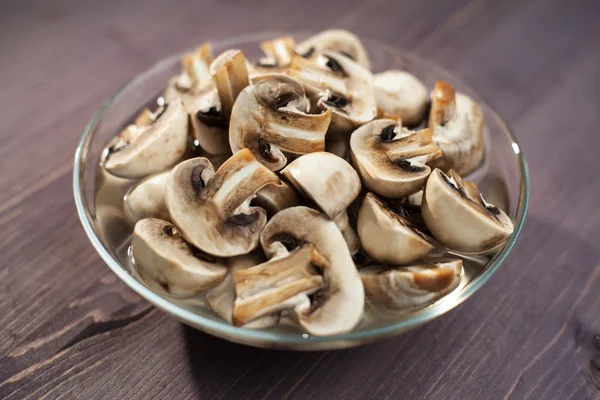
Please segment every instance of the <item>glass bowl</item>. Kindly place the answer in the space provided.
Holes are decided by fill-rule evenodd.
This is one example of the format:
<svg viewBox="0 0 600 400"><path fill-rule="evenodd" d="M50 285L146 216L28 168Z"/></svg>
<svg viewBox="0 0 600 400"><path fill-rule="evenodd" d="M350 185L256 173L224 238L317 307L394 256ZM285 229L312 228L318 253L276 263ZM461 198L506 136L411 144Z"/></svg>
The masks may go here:
<svg viewBox="0 0 600 400"><path fill-rule="evenodd" d="M528 205L528 177L525 161L515 137L506 124L477 94L453 74L432 63L384 44L368 40L363 40L370 55L374 73L394 68L405 70L415 75L431 88L435 80L444 80L476 100L483 109L486 123L486 154L484 165L468 178L477 182L487 200L505 210L515 223L515 232L494 254L478 263L478 257L466 268L461 285L454 292L426 308L404 313L367 312L365 320L351 332L335 336L321 337L310 336L286 324L259 330L234 327L206 307L203 298L187 300L174 299L154 291L142 281L131 266L127 243L132 227L126 223L122 211L122 196L130 184L124 180L99 173L97 167L105 145L144 105L154 101L164 88L169 78L179 72L180 54L163 59L137 76L108 99L87 126L75 155L73 183L76 207L84 229L97 252L119 278L133 290L160 309L189 325L210 334L230 341L259 347L300 350L320 350L349 347L381 340L415 328L443 314L463 302L479 289L501 265L513 248L522 228ZM260 41L279 36L277 32L249 35L220 41L213 43L215 54L232 47L241 49L248 58L256 59L262 55L259 49ZM298 40L307 34L295 34Z"/></svg>

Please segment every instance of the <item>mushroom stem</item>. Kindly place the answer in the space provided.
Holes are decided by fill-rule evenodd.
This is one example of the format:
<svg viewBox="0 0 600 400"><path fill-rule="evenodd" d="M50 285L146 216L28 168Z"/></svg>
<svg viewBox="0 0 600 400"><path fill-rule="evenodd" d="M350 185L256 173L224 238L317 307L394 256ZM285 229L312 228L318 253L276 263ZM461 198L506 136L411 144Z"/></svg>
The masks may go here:
<svg viewBox="0 0 600 400"><path fill-rule="evenodd" d="M303 83L317 89L325 90L328 89L334 92L341 93L345 93L347 90L344 77L337 75L322 68L318 64L300 56L294 56L290 68L290 76L297 79Z"/></svg>
<svg viewBox="0 0 600 400"><path fill-rule="evenodd" d="M295 43L293 37L289 36L285 36L273 40L261 42L260 46L269 59L273 60L277 66L286 66L290 64L293 56L294 52Z"/></svg>
<svg viewBox="0 0 600 400"><path fill-rule="evenodd" d="M210 77L209 67L213 60L212 47L210 42L203 43L195 52L184 55L182 62L182 66L185 73L189 78L192 86L195 86L207 77Z"/></svg>
<svg viewBox="0 0 600 400"><path fill-rule="evenodd" d="M360 241L357 234L351 226L350 223L347 211L345 210L333 219L333 220L336 225L340 230L348 246L348 248L351 254L357 253L360 247Z"/></svg>
<svg viewBox="0 0 600 400"><path fill-rule="evenodd" d="M456 110L455 91L451 85L443 81L436 81L434 87L432 94L432 104L430 113L429 126L438 125L443 125L449 121L453 116Z"/></svg>
<svg viewBox="0 0 600 400"><path fill-rule="evenodd" d="M241 50L236 50L232 49L223 53L214 60L210 67L210 71L213 77L219 94L222 110L226 120L229 120L234 103L240 93L245 87L249 85L249 78L244 56Z"/></svg>

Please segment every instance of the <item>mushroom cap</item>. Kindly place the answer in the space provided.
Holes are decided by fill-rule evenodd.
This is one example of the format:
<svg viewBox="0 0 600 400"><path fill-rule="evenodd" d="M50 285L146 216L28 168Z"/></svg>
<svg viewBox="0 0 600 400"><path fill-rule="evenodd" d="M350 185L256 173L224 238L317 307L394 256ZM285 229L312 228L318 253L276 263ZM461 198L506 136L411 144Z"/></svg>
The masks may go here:
<svg viewBox="0 0 600 400"><path fill-rule="evenodd" d="M136 222L132 238L132 252L136 268L143 280L151 286L163 291L172 296L181 298L194 297L216 285L224 278L227 272L227 264L202 254L191 246L185 241L176 227L169 222L153 218L148 218Z"/></svg>
<svg viewBox="0 0 600 400"><path fill-rule="evenodd" d="M427 163L441 156L441 150L432 140L432 134L430 129L424 129L418 132L413 132L399 126L396 121L385 119L373 121L357 129L351 136L350 144L353 162L357 169L366 187L372 191L382 196L394 199L407 196L417 192L422 189L431 171Z"/></svg>
<svg viewBox="0 0 600 400"><path fill-rule="evenodd" d="M258 191L251 204L262 208L266 210L269 217L284 209L291 207L298 206L303 204L295 189L282 180L279 184L269 184Z"/></svg>
<svg viewBox="0 0 600 400"><path fill-rule="evenodd" d="M321 53L325 51L334 51L345 55L359 64L367 70L371 69L368 53L358 37L349 31L340 29L332 29L323 31L308 38L296 46L296 52L305 57L309 58L316 53Z"/></svg>
<svg viewBox="0 0 600 400"><path fill-rule="evenodd" d="M124 132L127 136L135 132L131 141L124 141L128 144L110 152L103 166L111 173L118 176L128 178L140 178L169 169L181 160L187 149L188 129L188 116L180 99L176 99L166 105L162 112L155 115L146 110L141 116L151 114L155 120L145 121L139 121L139 117L136 125L128 127Z"/></svg>
<svg viewBox="0 0 600 400"><path fill-rule="evenodd" d="M417 78L413 75L405 71L397 70L390 70L374 75L374 88L379 114L388 118L397 119L401 119L403 124L409 126L413 126L419 124L423 119L427 111L429 103L429 94L425 85Z"/></svg>
<svg viewBox="0 0 600 400"><path fill-rule="evenodd" d="M456 259L441 259L408 266L371 266L361 269L360 273L367 297L394 309L408 309L426 306L433 303L457 288L460 282L463 265L462 260Z"/></svg>
<svg viewBox="0 0 600 400"><path fill-rule="evenodd" d="M455 91L451 85L442 81L436 81L431 96L431 106L429 120L429 126L433 131L433 139L442 150L443 156L431 165L446 171L452 169L462 176L466 176L475 170L482 162L484 155L484 121L482 112L476 102L466 95Z"/></svg>
<svg viewBox="0 0 600 400"><path fill-rule="evenodd" d="M278 177L258 162L248 149L244 149L231 156L214 174L212 164L205 158L199 157L184 161L175 167L167 180L166 191L166 203L173 222L177 225L186 239L196 247L207 253L220 257L231 257L248 253L258 245L260 232L266 222L266 212L262 208L249 206L250 201L258 190L270 183L279 183Z"/></svg>
<svg viewBox="0 0 600 400"><path fill-rule="evenodd" d="M357 229L363 251L375 261L393 265L413 263L424 258L434 250L434 246L430 239L425 235L405 217L388 207L372 193L367 193L359 212L357 224Z"/></svg>
<svg viewBox="0 0 600 400"><path fill-rule="evenodd" d="M299 324L308 332L315 335L334 335L350 331L362 320L364 306L364 291L360 277L341 233L334 222L321 213L308 207L300 206L286 209L279 212L268 222L261 234L261 244L267 256L276 255L284 245L287 251L310 243L327 261L327 266L321 271L325 282L325 287L311 304L308 300L295 307L294 314Z"/></svg>
<svg viewBox="0 0 600 400"><path fill-rule="evenodd" d="M155 218L170 221L170 216L165 201L165 188L167 179L171 171L164 172L150 176L140 181L131 187L124 197L124 211L129 220L133 223L146 218Z"/></svg>
<svg viewBox="0 0 600 400"><path fill-rule="evenodd" d="M481 252L488 251L505 241L507 237L511 235L514 229L511 219L501 210L485 201L474 183L462 180L458 174L451 170L448 175L436 168L431 174L427 182L422 202L422 213L424 221L436 240L452 250L468 252Z"/></svg>
<svg viewBox="0 0 600 400"><path fill-rule="evenodd" d="M302 154L324 150L325 135L331 120L331 112L327 111L321 114L308 114L309 103L304 89L300 83L293 79L284 75L273 74L259 77L253 80L253 84L242 91L233 107L229 131L229 137L231 149L234 153L243 148L248 148L257 159L268 168L274 171L281 169L287 163L287 159L283 153Z"/></svg>
<svg viewBox="0 0 600 400"><path fill-rule="evenodd" d="M359 194L361 190L361 184L359 176L349 163L343 159L333 154L324 152L316 152L301 156L286 166L280 173L311 202L317 206L330 218L334 218L346 209Z"/></svg>

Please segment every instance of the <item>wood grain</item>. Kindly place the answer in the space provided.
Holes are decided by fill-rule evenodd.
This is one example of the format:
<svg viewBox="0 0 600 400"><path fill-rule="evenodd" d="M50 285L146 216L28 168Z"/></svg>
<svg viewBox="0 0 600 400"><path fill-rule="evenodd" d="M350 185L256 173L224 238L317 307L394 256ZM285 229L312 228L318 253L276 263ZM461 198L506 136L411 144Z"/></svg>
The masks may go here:
<svg viewBox="0 0 600 400"><path fill-rule="evenodd" d="M59 0L51 2L6 2L0 15L0 114L0 399L106 398L111 399L363 398L462 399L599 399L600 393L592 382L600 379L600 345L600 237L598 136L600 95L600 2L589 0L476 1L322 1L282 2L256 1L86 2ZM489 283L464 305L418 329L379 344L335 352L298 353L261 350L228 343L184 326L150 306L121 283L100 260L86 238L76 216L71 193L71 164L75 146L87 121L114 89L157 59L208 39L266 30L317 30L335 26L345 28L434 60L463 77L507 119L519 138L531 171L531 206L528 221L513 254Z"/></svg>

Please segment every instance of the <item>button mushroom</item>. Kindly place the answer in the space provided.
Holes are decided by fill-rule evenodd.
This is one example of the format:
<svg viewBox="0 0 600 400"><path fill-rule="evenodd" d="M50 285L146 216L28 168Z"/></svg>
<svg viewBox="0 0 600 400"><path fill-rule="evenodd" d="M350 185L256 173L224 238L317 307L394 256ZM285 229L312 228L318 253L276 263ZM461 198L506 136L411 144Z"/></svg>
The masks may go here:
<svg viewBox="0 0 600 400"><path fill-rule="evenodd" d="M331 120L331 111L316 115L307 114L309 103L303 87L295 80L286 76L277 74L262 76L254 80L252 85L243 90L233 108L230 125L229 136L232 151L236 152L243 148L249 148L252 153L263 165L274 171L278 170L286 165L287 159L284 153L303 154L323 150L325 136Z"/></svg>
<svg viewBox="0 0 600 400"><path fill-rule="evenodd" d="M249 206L250 201L257 191L269 183L279 183L279 178L256 160L248 149L243 149L232 156L215 173L210 161L201 157L187 160L177 165L167 179L166 190L166 203L173 222L179 228L186 239L195 246L205 252L220 257L231 257L248 253L257 246L261 230L266 222L266 212L262 208Z"/></svg>
<svg viewBox="0 0 600 400"><path fill-rule="evenodd" d="M358 37L352 33L348 31L340 29L333 29L321 32L308 38L296 46L296 52L301 56L309 58L316 54L326 51L333 51L338 52L353 60L369 71L370 69L370 63L367 51Z"/></svg>
<svg viewBox="0 0 600 400"><path fill-rule="evenodd" d="M286 208L302 205L302 202L295 190L283 181L278 184L268 184L257 192L256 197L252 200L251 204L257 206L266 210L268 218L269 217Z"/></svg>
<svg viewBox="0 0 600 400"><path fill-rule="evenodd" d="M462 261L457 259L445 259L407 266L397 266L393 267L383 266L371 266L361 269L360 273L367 297L393 309L408 309L427 306L433 303L457 288L460 282L463 265Z"/></svg>
<svg viewBox="0 0 600 400"><path fill-rule="evenodd" d="M429 102L429 94L424 84L417 78L413 75L407 72L398 70L392 70L374 75L374 85L375 95L380 116L393 119L401 119L402 123L407 126L411 126L418 125L424 118L428 108Z"/></svg>
<svg viewBox="0 0 600 400"><path fill-rule="evenodd" d="M103 166L111 173L118 176L128 178L141 178L148 175L164 171L175 165L184 155L187 149L188 140L188 117L180 100L176 99L163 107L159 107L154 114L146 108L136 120L135 124L130 125L121 132L119 143L109 148L107 157Z"/></svg>
<svg viewBox="0 0 600 400"><path fill-rule="evenodd" d="M379 195L394 199L407 196L417 192L422 189L431 170L427 163L440 157L442 153L440 149L432 140L432 133L430 129L425 129L418 132L410 131L398 125L396 121L385 119L373 121L359 128L352 134L350 142L353 162L357 169L366 187Z"/></svg>
<svg viewBox="0 0 600 400"><path fill-rule="evenodd" d="M232 49L224 52L215 59L210 66L210 73L212 74L218 93L223 115L226 121L230 119L232 108L239 94L245 87L249 85L249 78L245 59L241 50Z"/></svg>
<svg viewBox="0 0 600 400"><path fill-rule="evenodd" d="M487 203L474 183L462 180L459 174L451 170L448 175L436 168L431 174L426 185L422 202L422 213L425 223L435 239L452 250L468 252L482 252L489 251L501 244L512 234L514 228L511 220L503 211L491 204Z"/></svg>
<svg viewBox="0 0 600 400"><path fill-rule="evenodd" d="M166 171L146 178L140 181L130 188L124 197L124 211L129 220L134 223L140 220L151 217L169 221L170 217L165 201L165 187L170 171Z"/></svg>
<svg viewBox="0 0 600 400"><path fill-rule="evenodd" d="M174 297L185 298L196 296L216 285L224 278L227 272L227 265L196 250L185 241L176 227L169 222L153 218L147 218L136 223L132 238L132 253L136 269L143 280L151 286L163 291Z"/></svg>
<svg viewBox="0 0 600 400"><path fill-rule="evenodd" d="M323 152L315 152L300 157L289 164L286 168L281 171L282 175L312 203L334 221L342 233L352 255L358 251L360 244L356 234L350 225L347 211L348 207L361 192L361 184L359 176L349 163L334 154Z"/></svg>
<svg viewBox="0 0 600 400"><path fill-rule="evenodd" d="M359 212L357 224L357 228L363 251L374 260L378 262L395 265L412 263L422 259L431 253L434 249L434 245L429 237L424 234L408 219L406 210L391 203L385 203L372 193L367 193Z"/></svg>
<svg viewBox="0 0 600 400"><path fill-rule="evenodd" d="M260 46L266 56L253 63L248 64L248 69L251 79L263 75L268 75L276 73L281 74L286 74L294 53L295 42L292 36L284 36L271 40L261 42Z"/></svg>
<svg viewBox="0 0 600 400"><path fill-rule="evenodd" d="M369 71L342 54L331 52L316 55L314 60L309 60L299 56L294 57L290 66L289 75L299 80L311 93L311 97L317 97L316 104L317 109L331 109L333 113L330 129L331 134L349 134L357 127L374 119L377 115L377 107L374 92L372 75Z"/></svg>
<svg viewBox="0 0 600 400"><path fill-rule="evenodd" d="M433 139L443 151L443 156L432 165L446 171L452 169L462 176L466 176L472 172L481 164L484 154L484 135L483 130L484 124L483 115L478 105L466 95L455 91L451 85L442 81L437 81L431 95L431 106L429 118L429 126L433 131Z"/></svg>
<svg viewBox="0 0 600 400"><path fill-rule="evenodd" d="M318 335L334 335L350 331L362 320L364 305L364 291L360 277L340 231L332 221L323 214L307 207L300 206L286 209L279 212L267 223L261 235L261 244L267 256L271 257L282 251L283 246L288 252L310 243L326 262L321 272L324 280L324 287L310 298L306 296L305 301L299 301L291 312L301 327L311 334Z"/></svg>

